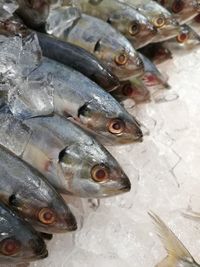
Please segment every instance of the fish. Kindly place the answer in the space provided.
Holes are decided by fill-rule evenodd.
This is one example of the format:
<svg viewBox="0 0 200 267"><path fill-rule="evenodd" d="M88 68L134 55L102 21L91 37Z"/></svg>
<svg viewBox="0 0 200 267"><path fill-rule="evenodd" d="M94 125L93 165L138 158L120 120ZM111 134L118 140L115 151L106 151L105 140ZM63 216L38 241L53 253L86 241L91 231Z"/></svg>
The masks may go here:
<svg viewBox="0 0 200 267"><path fill-rule="evenodd" d="M54 113L67 117L71 117L75 119L77 123L92 132L105 144L122 144L136 142L141 142L143 134L140 127L140 123L132 116L107 92L103 90L95 83L90 80L80 73L48 58L44 58L43 63L27 77L29 82L43 80L46 76L46 80L50 79L50 83L54 90Z"/></svg>
<svg viewBox="0 0 200 267"><path fill-rule="evenodd" d="M63 28L63 32L59 31L59 33L51 31L51 34L59 39L79 46L85 49L94 55L105 64L109 67L112 72L121 80L126 79L133 76L139 76L143 74L143 63L136 51L128 40L121 34L115 30L112 26L105 22L97 18L84 14L82 14L81 18L76 21L71 27L67 28Z"/></svg>
<svg viewBox="0 0 200 267"><path fill-rule="evenodd" d="M45 258L49 255L45 244L40 234L33 228L32 228L30 224L17 215L14 211L4 204L0 202L0 263L5 263L6 264L10 263L14 264L23 263Z"/></svg>
<svg viewBox="0 0 200 267"><path fill-rule="evenodd" d="M173 15L176 19L181 25L186 23L193 19L200 11L200 4L199 0L157 0L160 4L168 9Z"/></svg>
<svg viewBox="0 0 200 267"><path fill-rule="evenodd" d="M119 80L116 75L113 74L108 67L99 60L93 55L84 49L75 45L62 41L56 38L53 38L49 35L37 32L37 36L39 41L40 46L42 50L43 56L59 62L78 71L87 77L92 80L100 86L107 91L111 91L115 89L119 86Z"/></svg>
<svg viewBox="0 0 200 267"><path fill-rule="evenodd" d="M83 0L79 1L77 6L85 14L100 18L108 23L125 36L126 36L136 49L144 46L151 42L154 37L156 36L157 32L156 27L143 15L136 9L124 3L114 0L103 0L99 1L93 0ZM76 6L76 3L73 5Z"/></svg>
<svg viewBox="0 0 200 267"><path fill-rule="evenodd" d="M161 42L169 39L176 36L178 34L180 27L179 28L179 23L177 21L168 10L156 2L151 0L146 3L141 3L137 5L137 8L139 12L146 16L149 20L157 29L157 34L153 40L151 41L154 42ZM125 0L125 3L127 3L133 6L135 6L134 1L135 0Z"/></svg>
<svg viewBox="0 0 200 267"><path fill-rule="evenodd" d="M167 252L167 257L155 266L158 267L198 267L200 266L194 259L190 253L180 240L178 238L168 227L157 215L151 212L149 214L153 221L157 229L160 238Z"/></svg>
<svg viewBox="0 0 200 267"><path fill-rule="evenodd" d="M142 78L142 82L143 80L144 84L147 88L151 87L155 87L158 89L169 89L170 87L170 86L167 82L167 78L165 78L162 74L157 68L154 63L153 63L146 57L140 53L140 57L141 57L144 63L145 73L143 77Z"/></svg>
<svg viewBox="0 0 200 267"><path fill-rule="evenodd" d="M140 49L139 52L140 52L153 62L153 63L157 65L169 60L173 58L172 52L166 47L162 44L164 43L152 43Z"/></svg>
<svg viewBox="0 0 200 267"><path fill-rule="evenodd" d="M143 83L139 78L134 78L129 80L121 82L121 86L117 89L115 91L111 92L112 96L116 98L117 100L121 102L127 99L132 99L137 104L146 102L150 101L150 93Z"/></svg>
<svg viewBox="0 0 200 267"><path fill-rule="evenodd" d="M63 199L47 181L47 180L32 168L26 164L21 160L4 149L0 146L0 200L2 201L18 213L39 231L42 231L48 233L58 233L62 232L73 231L77 229L76 219Z"/></svg>
<svg viewBox="0 0 200 267"><path fill-rule="evenodd" d="M30 0L32 1L26 0L17 0L18 8L15 12L23 21L27 26L33 29L43 28L46 21L48 17L50 10L50 4L48 0Z"/></svg>
<svg viewBox="0 0 200 267"><path fill-rule="evenodd" d="M164 43L163 45L167 48L174 51L178 52L182 52L182 50L189 51L194 50L194 49L199 47L200 43L200 35L188 25L184 24L181 27L179 34L174 38Z"/></svg>
<svg viewBox="0 0 200 267"><path fill-rule="evenodd" d="M0 133L0 144L43 174L48 180L60 193L67 194L83 198L100 198L112 196L127 192L131 190L131 184L129 179L117 162L107 150L91 136L78 126L71 122L71 121L55 115L51 117L43 117L33 118L22 122L9 114L0 113L0 120L1 124Z"/></svg>

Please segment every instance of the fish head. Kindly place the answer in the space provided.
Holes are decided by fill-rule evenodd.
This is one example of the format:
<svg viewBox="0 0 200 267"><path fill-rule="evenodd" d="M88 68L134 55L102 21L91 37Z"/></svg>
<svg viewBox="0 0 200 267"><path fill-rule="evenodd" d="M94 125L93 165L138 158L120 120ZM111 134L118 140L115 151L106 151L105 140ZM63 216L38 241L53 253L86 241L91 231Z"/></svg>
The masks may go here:
<svg viewBox="0 0 200 267"><path fill-rule="evenodd" d="M132 76L137 76L142 75L143 71L143 64L137 53L137 52L126 38L119 33L113 29L113 30L112 34L108 35L107 35L96 43L94 50L94 54L109 66L110 70L120 79L125 79Z"/></svg>
<svg viewBox="0 0 200 267"><path fill-rule="evenodd" d="M37 217L39 222L38 223L38 228L36 225L37 230L39 228L41 230L46 233L56 233L69 232L77 230L77 225L76 220L74 216L69 208L64 202L64 199L62 204L61 201L56 201L54 198L54 202L52 207L43 207L38 210Z"/></svg>
<svg viewBox="0 0 200 267"><path fill-rule="evenodd" d="M150 93L146 87L144 86L143 82L136 78L132 80L122 81L120 87L113 92L113 96L120 100L128 99L132 99L137 103L145 102L150 100Z"/></svg>
<svg viewBox="0 0 200 267"><path fill-rule="evenodd" d="M105 143L112 144L121 144L137 142L141 142L143 135L141 130L138 121L127 112L112 96L106 95L103 100L99 101L94 99L82 106L79 110L79 118L82 124L92 131L96 133L97 138L101 140L105 145Z"/></svg>
<svg viewBox="0 0 200 267"><path fill-rule="evenodd" d="M43 190L38 190L27 192L23 190L16 194L11 195L8 200L8 204L25 218L35 227L38 231L48 233L57 233L62 232L73 231L77 229L76 219L67 205L60 195L53 189L50 185L48 186L40 180L40 187Z"/></svg>
<svg viewBox="0 0 200 267"><path fill-rule="evenodd" d="M192 49L197 46L199 46L200 42L200 37L192 28L187 25L183 25L181 26L181 30L179 34L176 38L177 43L187 49Z"/></svg>
<svg viewBox="0 0 200 267"><path fill-rule="evenodd" d="M32 260L40 259L48 257L48 252L45 244L43 240L39 234L31 227L24 221L20 218L12 224L12 217L9 221L10 226L6 226L8 227L0 234L0 259L2 263L3 261L16 263L19 262L28 262Z"/></svg>
<svg viewBox="0 0 200 267"><path fill-rule="evenodd" d="M75 143L65 148L59 161L59 165L62 170L64 177L68 184L68 191L72 194L79 197L88 198L100 198L107 197L120 194L126 192L130 191L131 186L130 181L117 162L105 148L94 140L92 142L91 139L83 143Z"/></svg>
<svg viewBox="0 0 200 267"><path fill-rule="evenodd" d="M156 28L158 32L153 41L154 42L159 42L173 37L177 35L180 28L178 21L174 18L170 12L159 4L153 1L150 1L150 2L144 5L142 11L143 9L143 13L145 13L151 22Z"/></svg>
<svg viewBox="0 0 200 267"><path fill-rule="evenodd" d="M197 15L200 11L200 1L198 0L188 0L190 1L184 0L174 0L172 1L171 2L170 9L169 9L172 13L173 11L174 16L181 24L186 22L190 20Z"/></svg>
<svg viewBox="0 0 200 267"><path fill-rule="evenodd" d="M128 8L118 11L120 12L116 12L112 15L111 15L108 21L113 27L117 29L127 37L134 46L134 48L139 48L146 45L146 44L150 43L157 33L157 30L155 26L143 15L138 11L135 9L128 6L127 5Z"/></svg>

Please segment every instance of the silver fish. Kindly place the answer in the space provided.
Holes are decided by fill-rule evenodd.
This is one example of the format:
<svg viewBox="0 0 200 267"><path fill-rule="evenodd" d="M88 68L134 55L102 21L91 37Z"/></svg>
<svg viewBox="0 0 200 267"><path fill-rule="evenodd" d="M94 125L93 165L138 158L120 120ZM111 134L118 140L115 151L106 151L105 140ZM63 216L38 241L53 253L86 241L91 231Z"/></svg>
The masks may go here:
<svg viewBox="0 0 200 267"><path fill-rule="evenodd" d="M176 52L182 51L183 50L190 51L200 46L200 35L188 25L185 24L181 26L181 29L178 35L174 38L168 41L163 44L166 48L172 50L176 50Z"/></svg>
<svg viewBox="0 0 200 267"><path fill-rule="evenodd" d="M189 21L197 15L200 11L200 4L199 0L157 0L160 4L167 8L173 14L177 21L181 24L183 24Z"/></svg>
<svg viewBox="0 0 200 267"><path fill-rule="evenodd" d="M45 243L39 234L25 221L15 213L2 203L0 201L0 263L4 263L6 264L10 263L14 264L32 261L39 259L46 258L48 254Z"/></svg>
<svg viewBox="0 0 200 267"><path fill-rule="evenodd" d="M83 14L82 14L81 18L76 21L72 27L68 28L63 28L62 33L57 34L51 30L52 34L60 39L79 46L85 49L96 56L99 59L106 64L117 77L121 79L125 79L134 76L140 76L143 72L143 64L136 51L127 39L107 23L97 18Z"/></svg>
<svg viewBox="0 0 200 267"><path fill-rule="evenodd" d="M142 3L139 5L137 5L138 10L149 19L149 20L157 29L158 33L155 37L153 41L154 42L160 42L171 38L177 35L179 30L179 25L177 21L167 9L163 7L159 4L154 1L151 0L146 3ZM125 1L134 6L134 0L126 0Z"/></svg>
<svg viewBox="0 0 200 267"><path fill-rule="evenodd" d="M129 143L142 140L142 132L140 129L139 123L109 94L103 90L95 83L76 71L69 68L52 60L45 58L40 66L28 76L29 82L43 80L43 79L50 80L50 84L54 89L54 108L56 113L67 117L71 116L82 126L86 127L97 135L97 137L105 143L111 144L113 143L118 144Z"/></svg>
<svg viewBox="0 0 200 267"><path fill-rule="evenodd" d="M107 22L120 32L127 37L134 46L136 48L142 47L151 42L157 33L156 29L150 21L136 9L124 3L114 0L103 0L99 1L93 0L83 0L78 2L78 6L81 10L84 13L92 16L97 17Z"/></svg>
<svg viewBox="0 0 200 267"><path fill-rule="evenodd" d="M46 180L46 179L22 161L0 147L0 200L4 202L20 214L40 231L51 233L64 232L76 230L77 227L75 218L62 198Z"/></svg>
<svg viewBox="0 0 200 267"><path fill-rule="evenodd" d="M92 198L100 198L119 194L130 190L130 181L116 161L107 150L90 136L86 134L83 130L68 120L57 116L52 117L36 118L27 120L25 125L11 115L2 113L0 116L1 125L0 134L0 144L5 147L41 172L44 176L48 178L49 182L61 192L70 194L81 197Z"/></svg>

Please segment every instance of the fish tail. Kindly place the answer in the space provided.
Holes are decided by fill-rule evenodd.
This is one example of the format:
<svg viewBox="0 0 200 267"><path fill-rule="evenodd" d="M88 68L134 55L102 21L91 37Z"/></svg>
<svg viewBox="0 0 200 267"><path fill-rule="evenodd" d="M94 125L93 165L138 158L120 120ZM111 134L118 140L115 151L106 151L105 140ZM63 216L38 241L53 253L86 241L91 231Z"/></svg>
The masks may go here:
<svg viewBox="0 0 200 267"><path fill-rule="evenodd" d="M189 252L185 247L183 244L177 237L168 227L161 219L159 219L161 218L152 212L147 213L149 214L149 215L152 219L157 229L158 233L159 236L167 252L167 257L158 264L157 263L156 267L176 267L179 262L182 261L195 262L193 258Z"/></svg>

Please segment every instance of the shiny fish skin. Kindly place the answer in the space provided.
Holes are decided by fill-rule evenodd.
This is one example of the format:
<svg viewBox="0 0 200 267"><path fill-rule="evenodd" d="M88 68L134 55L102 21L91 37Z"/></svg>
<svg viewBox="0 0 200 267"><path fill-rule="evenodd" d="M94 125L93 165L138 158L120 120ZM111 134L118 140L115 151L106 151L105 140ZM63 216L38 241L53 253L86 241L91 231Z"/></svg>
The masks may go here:
<svg viewBox="0 0 200 267"><path fill-rule="evenodd" d="M50 58L70 67L80 72L98 84L106 90L111 91L119 86L119 81L117 77L109 70L107 66L90 53L82 48L72 44L68 43L38 32L37 34L42 51L44 56Z"/></svg>
<svg viewBox="0 0 200 267"><path fill-rule="evenodd" d="M4 263L6 264L11 263L15 264L24 262L28 262L40 259L47 258L48 254L45 243L39 234L26 222L13 211L6 206L2 203L0 203L0 245L1 249L0 256L0 263ZM14 245L13 250L9 250L9 254L5 249L5 245Z"/></svg>
<svg viewBox="0 0 200 267"><path fill-rule="evenodd" d="M54 89L54 102L55 112L63 116L71 116L82 125L90 130L97 135L97 137L103 142L109 144L119 144L137 142L142 140L142 133L139 125L136 119L129 114L113 97L84 76L76 71L54 61L46 58L44 58L43 63L34 71L28 77L29 80L40 80L40 77L45 77L52 76L51 85ZM115 132L110 125L116 120L120 123L119 127L122 128L120 132Z"/></svg>
<svg viewBox="0 0 200 267"><path fill-rule="evenodd" d="M14 209L33 225L37 230L49 233L56 233L76 230L76 220L65 202L49 183L37 172L22 161L0 147L0 200L5 202L8 205ZM53 215L57 220L51 223L44 221L39 214L45 210Z"/></svg>
<svg viewBox="0 0 200 267"><path fill-rule="evenodd" d="M136 49L137 48L144 46L149 43L150 43L157 33L156 28L148 20L148 19L134 8L128 5L119 2L115 0L104 0L100 1L90 0L82 0L77 4L83 13L99 18L107 22L116 29L129 39Z"/></svg>
<svg viewBox="0 0 200 267"><path fill-rule="evenodd" d="M48 178L49 182L61 192L67 194L71 194L75 196L90 198L90 197L99 198L115 195L130 191L131 184L128 178L116 161L107 150L90 136L86 134L83 130L69 121L57 116L52 117L36 118L26 121L30 127L19 121L8 114L1 114L0 119L2 126L0 130L0 144L2 145L31 165ZM94 180L93 170L96 165L100 170L105 169L108 174L105 180ZM16 149L15 145L16 141L21 148ZM20 141L19 136L24 135ZM12 132L8 130L12 128Z"/></svg>
<svg viewBox="0 0 200 267"><path fill-rule="evenodd" d="M200 4L199 0L166 0L164 1L160 0L156 0L171 12L175 15L174 16L179 23L182 24L183 24L189 21L197 15L200 11Z"/></svg>
<svg viewBox="0 0 200 267"><path fill-rule="evenodd" d="M154 42L159 42L170 39L171 38L177 35L180 28L178 23L174 17L173 17L169 11L156 2L151 0L152 1L146 2L148 3L138 5L137 7L140 12L148 18L150 22L152 22L157 29L158 33L155 37L153 41ZM125 0L125 2L129 3L129 4L134 6L134 0ZM162 24L159 25L157 21L161 20Z"/></svg>
<svg viewBox="0 0 200 267"><path fill-rule="evenodd" d="M132 76L137 76L142 75L143 71L143 64L136 51L127 39L107 23L97 18L83 14L82 14L81 18L69 29L63 29L62 33L56 36L55 33L51 33L60 39L79 46L85 49L89 52L93 54L99 59L106 64L115 75L120 79L124 79L128 78Z"/></svg>

